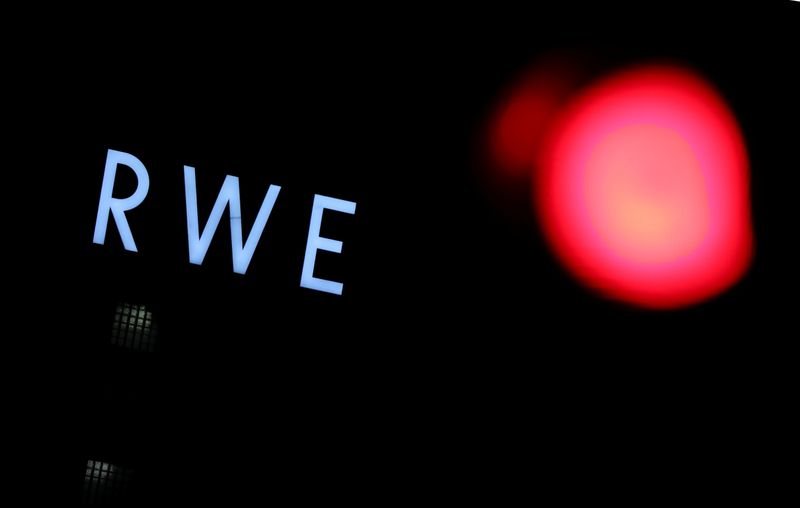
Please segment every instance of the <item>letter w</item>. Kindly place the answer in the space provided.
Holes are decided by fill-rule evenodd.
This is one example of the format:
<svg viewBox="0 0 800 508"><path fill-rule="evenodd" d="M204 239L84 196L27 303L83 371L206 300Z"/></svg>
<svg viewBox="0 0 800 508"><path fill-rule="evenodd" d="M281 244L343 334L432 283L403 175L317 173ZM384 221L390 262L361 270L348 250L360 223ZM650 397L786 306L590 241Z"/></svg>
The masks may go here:
<svg viewBox="0 0 800 508"><path fill-rule="evenodd" d="M202 234L199 228L195 168L188 166L184 166L185 187L189 257L191 263L201 265L209 247L212 238L219 224L226 206L230 205L230 225L233 265L233 272L245 274L281 188L275 185L270 185L246 242L243 244L239 187L239 179L227 174Z"/></svg>

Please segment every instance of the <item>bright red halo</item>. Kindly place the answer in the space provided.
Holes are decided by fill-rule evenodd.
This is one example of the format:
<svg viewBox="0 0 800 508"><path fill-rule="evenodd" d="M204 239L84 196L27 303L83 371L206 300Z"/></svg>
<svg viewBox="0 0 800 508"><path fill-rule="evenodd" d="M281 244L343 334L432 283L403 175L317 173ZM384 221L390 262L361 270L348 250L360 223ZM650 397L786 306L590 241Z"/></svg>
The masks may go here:
<svg viewBox="0 0 800 508"><path fill-rule="evenodd" d="M579 280L608 297L648 308L676 308L701 302L729 288L745 273L752 255L753 243L749 197L749 168L743 138L733 114L718 93L702 79L687 70L670 66L647 66L624 71L600 81L572 100L553 125L533 180L536 211L549 244L562 263Z"/></svg>

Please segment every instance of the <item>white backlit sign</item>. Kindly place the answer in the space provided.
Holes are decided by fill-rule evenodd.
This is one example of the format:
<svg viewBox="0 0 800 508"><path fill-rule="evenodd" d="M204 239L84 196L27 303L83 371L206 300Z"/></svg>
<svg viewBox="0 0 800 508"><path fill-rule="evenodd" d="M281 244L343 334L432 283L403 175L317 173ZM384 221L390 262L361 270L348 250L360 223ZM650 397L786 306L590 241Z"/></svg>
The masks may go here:
<svg viewBox="0 0 800 508"><path fill-rule="evenodd" d="M184 166L184 176L189 260L191 264L201 265L226 208L229 212L233 269L234 273L245 274L281 189L278 185L270 185L249 234L244 242L241 220L241 209L238 177L230 175L226 176L205 226L201 230L199 225L197 199L197 187L194 167ZM143 163L131 154L109 149L106 161L93 240L95 244L104 245L109 216L112 215L126 251L138 251L125 213L143 203L149 189L149 175ZM317 250L323 250L339 254L342 250L342 242L319 236L324 209L350 214L355 214L356 203L317 194L314 198L300 286L318 291L342 295L343 283L318 278L313 275ZM127 198L112 198L117 166L128 166L136 174L137 184L135 192Z"/></svg>

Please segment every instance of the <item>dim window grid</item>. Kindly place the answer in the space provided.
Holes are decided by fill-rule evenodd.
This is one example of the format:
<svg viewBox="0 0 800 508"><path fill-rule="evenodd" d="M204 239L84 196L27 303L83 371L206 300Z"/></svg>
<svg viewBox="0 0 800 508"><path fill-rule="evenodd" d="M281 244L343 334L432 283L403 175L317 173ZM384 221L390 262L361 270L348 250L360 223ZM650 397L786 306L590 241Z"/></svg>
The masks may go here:
<svg viewBox="0 0 800 508"><path fill-rule="evenodd" d="M117 307L114 317L111 342L116 345L136 350L152 352L154 348L157 331L151 312L143 305L121 304Z"/></svg>
<svg viewBox="0 0 800 508"><path fill-rule="evenodd" d="M100 461L88 460L84 480L83 506L99 506L108 505L123 498L128 491L132 470Z"/></svg>

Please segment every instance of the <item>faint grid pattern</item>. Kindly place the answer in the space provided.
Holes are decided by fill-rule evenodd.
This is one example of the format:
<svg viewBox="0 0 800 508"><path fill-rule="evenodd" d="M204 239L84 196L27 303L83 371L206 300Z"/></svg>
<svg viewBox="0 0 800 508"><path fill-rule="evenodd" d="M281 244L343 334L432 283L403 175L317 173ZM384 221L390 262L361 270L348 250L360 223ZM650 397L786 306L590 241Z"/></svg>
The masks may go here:
<svg viewBox="0 0 800 508"><path fill-rule="evenodd" d="M83 506L111 506L120 505L126 498L129 488L132 470L100 461L88 460L84 479Z"/></svg>
<svg viewBox="0 0 800 508"><path fill-rule="evenodd" d="M155 348L155 342L157 335L157 328L152 313L143 305L138 305L123 303L117 306L114 317L111 340L112 344L122 347L139 351L153 352Z"/></svg>

